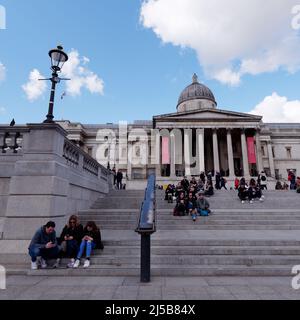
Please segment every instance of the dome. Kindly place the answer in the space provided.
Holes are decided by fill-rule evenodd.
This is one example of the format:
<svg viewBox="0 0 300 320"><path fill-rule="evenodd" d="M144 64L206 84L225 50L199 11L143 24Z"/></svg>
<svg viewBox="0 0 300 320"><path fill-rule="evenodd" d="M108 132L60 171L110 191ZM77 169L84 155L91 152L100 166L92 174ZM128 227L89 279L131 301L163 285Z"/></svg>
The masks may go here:
<svg viewBox="0 0 300 320"><path fill-rule="evenodd" d="M196 74L194 74L193 79L193 83L184 89L179 98L177 108L179 112L183 111L187 111L206 108L216 108L217 104L214 96L212 92L209 88L202 84L198 83L198 78Z"/></svg>

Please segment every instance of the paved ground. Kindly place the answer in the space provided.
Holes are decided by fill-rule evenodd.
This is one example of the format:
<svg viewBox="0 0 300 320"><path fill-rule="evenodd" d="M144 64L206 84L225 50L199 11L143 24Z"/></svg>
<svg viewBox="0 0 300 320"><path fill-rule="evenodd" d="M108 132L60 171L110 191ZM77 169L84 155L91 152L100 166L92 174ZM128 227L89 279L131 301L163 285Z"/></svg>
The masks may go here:
<svg viewBox="0 0 300 320"><path fill-rule="evenodd" d="M60 300L64 299L79 300L164 300L279 300L300 300L300 290L297 291L292 288L291 283L292 277L190 277L153 277L151 284L141 284L138 278L133 277L40 277L10 276L7 279L7 290L0 290L0 300Z"/></svg>

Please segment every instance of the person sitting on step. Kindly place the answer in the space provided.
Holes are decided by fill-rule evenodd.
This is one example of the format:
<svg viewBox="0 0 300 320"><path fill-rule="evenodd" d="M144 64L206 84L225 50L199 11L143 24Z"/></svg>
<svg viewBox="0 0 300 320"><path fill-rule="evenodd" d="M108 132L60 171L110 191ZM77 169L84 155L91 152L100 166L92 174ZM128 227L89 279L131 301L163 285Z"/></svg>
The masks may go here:
<svg viewBox="0 0 300 320"><path fill-rule="evenodd" d="M99 249L103 250L104 248L103 244L101 240L101 235L100 230L93 221L89 221L83 231L83 237L78 254L77 253L77 258L73 266L74 268L78 268L80 265L81 259L84 253L85 250L86 252L86 259L84 263L84 268L88 268L90 265L90 258L93 250L95 249Z"/></svg>
<svg viewBox="0 0 300 320"><path fill-rule="evenodd" d="M43 269L47 268L47 259L57 259L59 255L60 249L57 243L55 228L56 226L53 221L49 221L48 223L37 230L32 239L29 248L29 254L31 257L31 270L37 270L39 265Z"/></svg>
<svg viewBox="0 0 300 320"><path fill-rule="evenodd" d="M196 196L192 193L190 192L186 202L186 212L194 218L197 214L197 201Z"/></svg>
<svg viewBox="0 0 300 320"><path fill-rule="evenodd" d="M251 179L249 185L251 186L248 189L248 195L249 201L252 205L253 201L253 199L259 199L262 203L264 196L262 194L261 188L257 185L254 179Z"/></svg>
<svg viewBox="0 0 300 320"><path fill-rule="evenodd" d="M214 191L213 184L211 181L208 181L205 189L204 194L205 196L210 197L214 195Z"/></svg>
<svg viewBox="0 0 300 320"><path fill-rule="evenodd" d="M167 203L173 203L173 198L175 194L175 187L173 185L169 184L165 192L165 200L169 202Z"/></svg>
<svg viewBox="0 0 300 320"><path fill-rule="evenodd" d="M245 202L248 198L248 189L247 189L245 184L240 184L239 188L238 189L238 196L242 203L243 205Z"/></svg>
<svg viewBox="0 0 300 320"><path fill-rule="evenodd" d="M79 223L79 219L76 215L72 215L69 220L67 225L64 228L59 239L59 243L61 244L62 249L61 253L61 257L65 256L70 259L70 261L67 266L68 268L72 268L74 264L76 256L78 252L79 248L83 235L83 226Z"/></svg>
<svg viewBox="0 0 300 320"><path fill-rule="evenodd" d="M174 210L174 216L185 216L186 212L186 202L185 193L183 192L182 191L177 199L177 202L175 207Z"/></svg>
<svg viewBox="0 0 300 320"><path fill-rule="evenodd" d="M196 203L197 205L197 209L198 215L203 216L207 216L211 214L210 205L208 201L207 200L204 195L204 191L200 191L198 195L198 198ZM194 217L193 220L195 221Z"/></svg>

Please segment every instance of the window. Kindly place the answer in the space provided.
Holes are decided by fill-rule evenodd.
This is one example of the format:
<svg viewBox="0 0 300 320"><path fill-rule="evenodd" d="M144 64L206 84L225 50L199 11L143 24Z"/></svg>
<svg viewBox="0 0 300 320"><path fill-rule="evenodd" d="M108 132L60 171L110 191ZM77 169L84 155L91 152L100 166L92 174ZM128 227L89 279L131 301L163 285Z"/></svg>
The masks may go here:
<svg viewBox="0 0 300 320"><path fill-rule="evenodd" d="M287 158L290 159L292 158L292 150L291 149L293 148L289 147L286 147Z"/></svg>
<svg viewBox="0 0 300 320"><path fill-rule="evenodd" d="M272 147L272 155L274 159L276 157L275 152L275 147Z"/></svg>
<svg viewBox="0 0 300 320"><path fill-rule="evenodd" d="M261 146L261 152L263 157L265 157L265 147L263 146Z"/></svg>

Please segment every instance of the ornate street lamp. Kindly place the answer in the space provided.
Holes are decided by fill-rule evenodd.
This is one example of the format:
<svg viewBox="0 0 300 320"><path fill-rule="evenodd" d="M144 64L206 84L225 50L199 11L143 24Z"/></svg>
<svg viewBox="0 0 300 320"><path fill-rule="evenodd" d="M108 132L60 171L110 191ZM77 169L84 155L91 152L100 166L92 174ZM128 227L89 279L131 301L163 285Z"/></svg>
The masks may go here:
<svg viewBox="0 0 300 320"><path fill-rule="evenodd" d="M48 113L44 122L45 123L53 123L54 116L53 115L53 111L55 95L56 84L60 83L61 80L69 80L71 79L61 78L57 75L60 73L63 66L68 60L68 55L63 51L63 47L61 46L57 46L57 48L49 51L49 55L51 59L51 63L52 77L48 79L38 79L41 80L50 80L52 84L50 97L49 108Z"/></svg>

